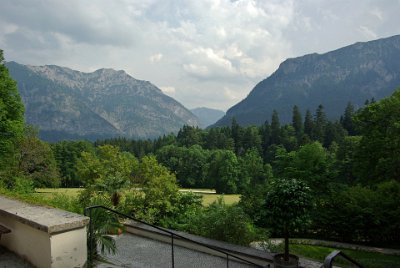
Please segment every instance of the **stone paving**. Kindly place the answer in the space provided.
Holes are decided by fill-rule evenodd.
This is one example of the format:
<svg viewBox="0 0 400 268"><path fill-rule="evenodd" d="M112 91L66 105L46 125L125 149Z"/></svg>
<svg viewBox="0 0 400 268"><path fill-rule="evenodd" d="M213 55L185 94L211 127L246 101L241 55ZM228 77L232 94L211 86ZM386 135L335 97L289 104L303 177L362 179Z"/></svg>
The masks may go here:
<svg viewBox="0 0 400 268"><path fill-rule="evenodd" d="M0 246L0 268L34 268L33 266L28 263L18 256L5 249L5 248Z"/></svg>
<svg viewBox="0 0 400 268"><path fill-rule="evenodd" d="M164 268L162 267L170 268L172 260L171 253L171 244L129 234L124 234L115 238L118 250L117 255L105 254L104 257L111 263L116 266L109 265L104 263L98 264L98 268L120 267L139 268ZM185 248L178 246L174 247L175 258L174 259L176 268L192 268L227 267L226 258L219 257ZM232 260L229 260L229 268L250 267L255 267L250 265Z"/></svg>

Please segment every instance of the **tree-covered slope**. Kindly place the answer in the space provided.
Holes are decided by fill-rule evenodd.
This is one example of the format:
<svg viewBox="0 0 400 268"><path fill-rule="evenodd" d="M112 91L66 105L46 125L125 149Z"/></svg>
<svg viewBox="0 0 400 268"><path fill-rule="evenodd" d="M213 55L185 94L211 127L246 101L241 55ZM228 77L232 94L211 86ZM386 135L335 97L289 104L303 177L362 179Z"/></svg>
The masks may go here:
<svg viewBox="0 0 400 268"><path fill-rule="evenodd" d="M390 95L400 84L400 35L363 43L358 43L333 51L323 54L312 54L284 61L272 75L259 83L255 87L246 98L228 110L226 116L217 122L215 126L229 125L234 116L238 123L244 125L259 125L270 119L274 108L278 113L282 122L291 122L292 110L293 105L298 105L303 115L307 109L314 111L318 105L322 104L328 117L332 119L338 118L350 100L356 107L361 107L367 99L373 98L377 100Z"/></svg>
<svg viewBox="0 0 400 268"><path fill-rule="evenodd" d="M165 95L156 87L149 82L135 79L124 72L110 69L101 69L91 73L84 73L57 66L26 66L11 61L7 65L12 77L17 81L19 90L26 108L26 122L39 127L41 137L47 140L74 139L81 138L94 139L119 136L141 138L149 138L178 131L184 125L198 125L197 118L188 110L175 100Z"/></svg>

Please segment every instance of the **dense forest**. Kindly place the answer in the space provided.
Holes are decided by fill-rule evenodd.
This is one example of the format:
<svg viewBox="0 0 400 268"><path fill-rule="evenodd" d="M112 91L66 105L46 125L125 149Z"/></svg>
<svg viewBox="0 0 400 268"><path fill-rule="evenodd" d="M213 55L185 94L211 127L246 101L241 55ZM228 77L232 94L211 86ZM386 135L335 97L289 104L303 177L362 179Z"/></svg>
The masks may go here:
<svg viewBox="0 0 400 268"><path fill-rule="evenodd" d="M9 76L6 68L1 63L0 92L1 96L0 129L0 187L21 191L27 191L36 187L85 187L75 204L77 212L88 204L100 203L109 205L149 222L214 238L241 244L269 235L276 236L282 235L279 230L270 224L266 198L274 182L295 179L310 187L313 206L309 220L294 232L295 236L386 245L400 241L400 208L397 203L400 198L400 90L395 91L392 96L377 102L373 100L367 101L364 107L356 111L350 102L339 121L327 120L322 104L313 112L309 111L303 116L295 105L292 110L292 124L281 125L277 111L261 126L241 127L234 119L229 127L205 129L188 126L182 127L177 135L171 134L152 140L131 140L124 138L100 140L93 143L86 141L64 141L50 144L39 140L36 128L23 124L23 107L14 82ZM220 201L203 208L199 195L178 192L179 187L216 189L217 193L228 194L236 193L241 195L240 203L229 206Z"/></svg>

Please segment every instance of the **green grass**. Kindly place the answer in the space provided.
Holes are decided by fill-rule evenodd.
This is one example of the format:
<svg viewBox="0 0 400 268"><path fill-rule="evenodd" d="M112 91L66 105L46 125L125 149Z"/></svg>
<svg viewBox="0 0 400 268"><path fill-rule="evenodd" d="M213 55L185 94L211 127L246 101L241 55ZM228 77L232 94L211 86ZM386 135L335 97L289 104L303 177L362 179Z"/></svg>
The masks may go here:
<svg viewBox="0 0 400 268"><path fill-rule="evenodd" d="M64 194L71 197L76 197L79 193L79 192L83 190L85 188L39 188L35 189L35 195L40 195L44 197L50 197L54 195L55 194Z"/></svg>
<svg viewBox="0 0 400 268"><path fill-rule="evenodd" d="M400 267L400 256L392 255L388 255L380 253L361 251L357 250L343 249L338 249L340 250L367 268L396 268ZM323 262L326 256L330 254L332 251L337 250L336 248L319 246L308 245L290 244L290 252L293 254L316 260L320 262ZM339 256L335 258L334 263L342 267L355 267L347 261Z"/></svg>
<svg viewBox="0 0 400 268"><path fill-rule="evenodd" d="M207 206L214 202L218 200L218 198L222 197L225 203L226 204L231 205L239 202L240 200L240 195L236 194L221 195L219 194L200 194L203 198L202 204L204 205L202 206Z"/></svg>
<svg viewBox="0 0 400 268"><path fill-rule="evenodd" d="M202 196L203 200L202 201L203 206L207 206L222 197L225 203L226 204L231 205L240 202L240 195L236 194L229 194L225 195L209 193L201 193L201 191L215 191L212 189L183 189L181 190L193 191ZM42 197L46 199L51 198L56 194L64 194L70 197L75 197L85 188L37 188L34 195Z"/></svg>

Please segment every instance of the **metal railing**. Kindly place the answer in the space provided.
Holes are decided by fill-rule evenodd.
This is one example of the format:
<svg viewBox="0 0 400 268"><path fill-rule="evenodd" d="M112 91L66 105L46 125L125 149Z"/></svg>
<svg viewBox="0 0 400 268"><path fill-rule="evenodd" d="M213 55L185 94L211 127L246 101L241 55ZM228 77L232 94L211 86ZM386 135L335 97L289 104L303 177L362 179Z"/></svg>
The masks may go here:
<svg viewBox="0 0 400 268"><path fill-rule="evenodd" d="M206 248L214 251L226 256L226 267L229 268L229 264L230 258L247 264L255 267L259 267L264 268L265 266L260 265L220 249L197 241L187 238L171 231L142 221L107 207L100 205L93 205L95 206L86 207L84 211L84 215L90 218L89 224L88 241L88 263L90 266L93 262L93 247L98 245L93 244L93 229L94 227L92 223L92 210L100 208L113 213L123 218L126 218L145 225L149 226L169 235L170 235L171 239L171 260L172 268L176 267L175 266L175 262L174 239L176 238L181 239L194 244L199 245Z"/></svg>
<svg viewBox="0 0 400 268"><path fill-rule="evenodd" d="M332 268L333 262L333 261L337 256L341 256L342 257L353 264L357 267L361 268L365 268L362 265L350 257L343 252L338 250L335 250L326 257L323 266L320 267L323 268Z"/></svg>

